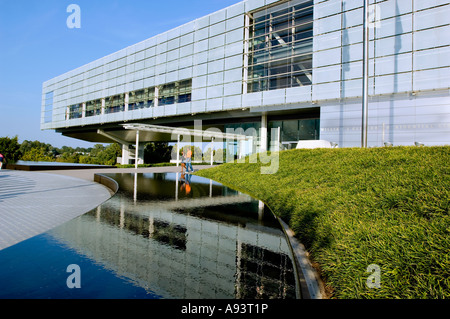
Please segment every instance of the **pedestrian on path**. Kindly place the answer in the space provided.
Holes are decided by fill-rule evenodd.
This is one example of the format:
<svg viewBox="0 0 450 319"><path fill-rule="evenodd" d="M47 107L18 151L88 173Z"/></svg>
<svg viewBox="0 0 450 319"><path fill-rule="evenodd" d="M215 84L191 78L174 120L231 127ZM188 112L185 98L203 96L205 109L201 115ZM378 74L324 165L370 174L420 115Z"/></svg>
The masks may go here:
<svg viewBox="0 0 450 319"><path fill-rule="evenodd" d="M0 153L0 171L2 169L4 158L3 154Z"/></svg>
<svg viewBox="0 0 450 319"><path fill-rule="evenodd" d="M193 172L194 170L192 166L192 152L190 147L189 146L187 151L186 158L186 172L189 173L189 169Z"/></svg>

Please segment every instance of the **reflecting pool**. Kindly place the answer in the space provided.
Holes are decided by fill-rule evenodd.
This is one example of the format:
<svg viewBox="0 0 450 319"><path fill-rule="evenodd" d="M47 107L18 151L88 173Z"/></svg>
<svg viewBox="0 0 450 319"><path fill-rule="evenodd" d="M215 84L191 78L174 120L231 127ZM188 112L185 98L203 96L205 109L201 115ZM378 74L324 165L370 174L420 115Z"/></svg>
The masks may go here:
<svg viewBox="0 0 450 319"><path fill-rule="evenodd" d="M256 200L210 180L193 175L183 175L179 173L133 173L129 174L105 174L118 182L120 188L117 194L97 208L50 231L0 251L0 298L171 298L182 299L209 298L296 298L298 289L289 246L277 220ZM68 265L79 265L79 273L68 271ZM69 288L71 280L80 282L80 288Z"/></svg>

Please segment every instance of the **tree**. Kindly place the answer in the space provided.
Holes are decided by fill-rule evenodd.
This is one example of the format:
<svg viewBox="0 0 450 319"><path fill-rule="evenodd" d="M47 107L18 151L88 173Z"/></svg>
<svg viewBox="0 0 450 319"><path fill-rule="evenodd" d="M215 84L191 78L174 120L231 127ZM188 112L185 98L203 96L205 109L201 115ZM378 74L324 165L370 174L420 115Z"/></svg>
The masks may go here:
<svg viewBox="0 0 450 319"><path fill-rule="evenodd" d="M121 154L121 147L120 145L116 143L112 143L99 152L97 156L98 164L105 165L115 165L117 162L117 157L122 155Z"/></svg>
<svg viewBox="0 0 450 319"><path fill-rule="evenodd" d="M144 163L165 163L170 162L172 149L172 146L169 146L167 142L150 142L152 143L147 143L144 148Z"/></svg>
<svg viewBox="0 0 450 319"><path fill-rule="evenodd" d="M34 147L29 150L22 156L22 160L27 161L41 161L50 162L54 161L54 160L53 156L49 155L49 154L45 149L41 147L41 148Z"/></svg>
<svg viewBox="0 0 450 319"><path fill-rule="evenodd" d="M13 163L20 159L21 155L20 149L20 145L18 142L18 136L12 137L14 138L4 137L0 138L0 152L4 155L6 163L7 162Z"/></svg>
<svg viewBox="0 0 450 319"><path fill-rule="evenodd" d="M24 140L20 146L20 150L22 155L21 159L25 161L54 161L58 153L52 145L43 143L38 141L32 141Z"/></svg>

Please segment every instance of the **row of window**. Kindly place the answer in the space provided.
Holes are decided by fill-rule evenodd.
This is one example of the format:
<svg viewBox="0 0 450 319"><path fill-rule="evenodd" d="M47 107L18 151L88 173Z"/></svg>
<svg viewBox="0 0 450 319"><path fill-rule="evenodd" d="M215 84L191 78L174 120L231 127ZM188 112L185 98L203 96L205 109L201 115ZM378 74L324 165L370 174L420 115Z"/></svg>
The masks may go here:
<svg viewBox="0 0 450 319"><path fill-rule="evenodd" d="M176 103L183 103L191 101L192 84L192 79L169 83L159 87L152 87L138 90L128 93L128 104L126 101L126 94L119 94L114 96L106 97L104 100L104 108L102 105L102 99L93 100L85 103L84 117L89 117L102 114L102 110L106 114L121 112L125 111L125 106L127 105L129 110L133 110L168 105ZM83 103L79 103L68 107L66 115L66 119L74 119L83 117Z"/></svg>

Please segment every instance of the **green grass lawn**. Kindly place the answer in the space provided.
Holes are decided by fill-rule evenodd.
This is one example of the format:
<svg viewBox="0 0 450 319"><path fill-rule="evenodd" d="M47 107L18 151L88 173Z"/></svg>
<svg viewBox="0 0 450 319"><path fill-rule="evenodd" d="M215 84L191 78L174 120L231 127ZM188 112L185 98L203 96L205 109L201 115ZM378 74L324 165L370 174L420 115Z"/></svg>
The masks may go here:
<svg viewBox="0 0 450 319"><path fill-rule="evenodd" d="M278 153L279 167L275 174L261 174L261 167L270 164L248 163L228 163L214 168L198 171L197 175L211 178L235 189L249 194L267 204L273 212L287 222L310 253L311 260L317 267L332 298L450 298L450 222L449 209L450 187L450 147L388 147L363 149L357 148L303 150L291 150ZM369 288L366 283L371 273L367 272L367 267L373 263L380 267L379 288Z"/></svg>

